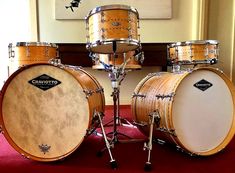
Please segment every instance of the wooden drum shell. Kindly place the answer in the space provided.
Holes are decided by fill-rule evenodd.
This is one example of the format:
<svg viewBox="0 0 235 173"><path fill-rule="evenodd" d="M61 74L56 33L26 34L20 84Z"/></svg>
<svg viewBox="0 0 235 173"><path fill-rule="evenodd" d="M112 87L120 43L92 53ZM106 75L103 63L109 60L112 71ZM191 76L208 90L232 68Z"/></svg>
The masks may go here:
<svg viewBox="0 0 235 173"><path fill-rule="evenodd" d="M217 41L213 40L207 40L203 41L195 41L179 42L168 45L168 60L174 64L200 64L217 63L219 54L219 44Z"/></svg>
<svg viewBox="0 0 235 173"><path fill-rule="evenodd" d="M132 8L128 6L120 5L106 5L108 6L103 6L95 8L91 11L86 19L88 34L87 39L88 37L87 47L90 51L102 54L113 53L113 41L115 41L117 45L116 52L118 53L125 52L137 49L139 46L139 42L138 27L139 18L137 10Z"/></svg>
<svg viewBox="0 0 235 173"><path fill-rule="evenodd" d="M48 61L54 58L57 58L58 56L58 47L56 44L43 42L18 42L15 44L10 43L8 47L9 51L9 75L10 75L20 67L26 65L28 65L38 63L48 63Z"/></svg>
<svg viewBox="0 0 235 173"><path fill-rule="evenodd" d="M114 55L112 54L97 54L98 58L98 60L96 61L92 67L93 69L100 70L104 70L105 68L103 64L100 62L102 62L109 66L111 65L112 66L114 65L119 67L121 65L127 60L128 60L127 65L126 63L125 69L132 69L134 70L141 69L141 67L140 62L135 59L134 55L135 51L128 51L124 57L123 53L117 54L115 60L114 59Z"/></svg>
<svg viewBox="0 0 235 173"><path fill-rule="evenodd" d="M220 71L216 69L203 67L205 68L201 68L195 69L191 72L171 73L166 72L151 74L144 78L137 86L134 92L134 95L132 99L132 113L134 121L147 126L138 126L147 136L149 133L149 115L154 111L158 110L161 118L160 121L160 128L169 130L165 132L156 129L156 124L153 133L154 137L174 144L180 147L186 151L193 154L205 156L214 154L224 149L231 140L235 132L235 124L234 105L235 101L234 92L234 87L231 81ZM228 98L216 101L208 98L209 101L215 103L221 104L221 109L218 105L214 107L209 102L205 108L199 103L204 101L200 94L196 94L196 103L194 106L194 98L183 96L181 89L183 85L182 83L194 77L193 75L198 75L202 72L209 75L215 76L221 80L217 83L224 83L221 85L225 86ZM185 109L190 112L190 109L196 110L201 109L206 109L203 111L213 114L207 118L207 114L198 116L203 120L196 120L198 115L193 115L190 113L186 114L183 119L184 123L181 123L182 126L178 125L178 121L183 121L180 118L180 113L177 112L179 107L184 111L180 111L183 115ZM206 138L203 133L208 133L208 136L212 136L211 138L216 141L216 144L208 142L210 144L203 146L205 142L196 139L197 137ZM194 131L200 134L195 135L195 141L194 136L184 137L189 132L185 132L189 127L195 125ZM215 129L219 130L223 129L224 131L221 138L217 140L217 134L213 133ZM194 148L194 144L191 146L187 144L191 142L191 140L196 143L195 146L202 145L203 147ZM193 85L191 90L195 90L207 96L205 91L199 91ZM188 108L184 103L188 102L192 108ZM229 105L228 113L226 113L226 107L228 101ZM212 128L208 128L216 124L221 124L217 127ZM220 112L217 117L212 115L217 113L216 112ZM204 131L200 131L200 126L205 129ZM169 133L172 129L175 135ZM185 97L183 103L180 98ZM223 115L226 120L225 122L221 116ZM218 84L215 82L214 87ZM212 94L217 95L217 92ZM217 96L214 97L218 99Z"/></svg>
<svg viewBox="0 0 235 173"><path fill-rule="evenodd" d="M105 105L103 90L97 80L84 70L67 67L60 68L49 64L33 64L21 68L12 74L3 86L1 99L0 102L0 123L4 135L11 146L17 151L29 159L45 162L54 161L62 159L69 155L77 149L83 141L87 131L91 127L92 123L93 114L95 110L102 113ZM47 75L61 82L61 83L44 91L30 84L30 81L35 80L42 74Z"/></svg>

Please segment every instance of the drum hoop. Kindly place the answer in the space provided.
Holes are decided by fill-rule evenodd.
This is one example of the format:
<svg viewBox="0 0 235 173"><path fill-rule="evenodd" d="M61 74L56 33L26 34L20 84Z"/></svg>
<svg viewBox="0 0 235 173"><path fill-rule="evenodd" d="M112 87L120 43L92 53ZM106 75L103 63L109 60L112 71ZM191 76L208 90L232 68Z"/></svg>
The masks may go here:
<svg viewBox="0 0 235 173"><path fill-rule="evenodd" d="M133 44L138 46L139 45L140 47L140 41L139 41L135 39L129 39L121 38L119 39L113 39L99 40L95 42L92 42L88 43L86 47L89 49L91 47L97 46L102 44L106 45L107 44L111 44L114 42L112 41L117 41L119 43L128 43Z"/></svg>
<svg viewBox="0 0 235 173"><path fill-rule="evenodd" d="M188 41L184 42L188 45L193 44L219 44L219 41L215 40L194 40L190 41Z"/></svg>
<svg viewBox="0 0 235 173"><path fill-rule="evenodd" d="M88 19L88 18L96 13L101 12L99 11L113 10L117 10L119 9L126 10L136 13L137 17L138 20L139 18L139 14L136 8L126 5L119 4L116 4L112 5L106 5L97 7L90 11L88 15L84 18L87 19Z"/></svg>
<svg viewBox="0 0 235 173"><path fill-rule="evenodd" d="M187 45L186 42L177 42L176 41L175 46L183 46Z"/></svg>
<svg viewBox="0 0 235 173"><path fill-rule="evenodd" d="M11 43L8 45L11 46L17 47L22 46L45 46L57 48L59 47L57 45L53 43L43 42L16 42L15 44Z"/></svg>
<svg viewBox="0 0 235 173"><path fill-rule="evenodd" d="M25 151L14 142L8 132L5 125L4 126L3 116L0 116L0 125L2 125L2 129L5 137L10 144L17 152L21 153L27 158L32 159L37 161L46 162L59 160L68 156L72 153L80 146L83 141L84 140L79 141L79 143L71 150L63 155L60 155L60 157L44 158L38 157L32 154ZM36 66L44 65L54 67L58 67L54 65L49 63L38 63L36 64L30 64L26 66L22 66L21 68L17 70L8 78L3 87L0 93L0 107L2 107L2 100L11 81L19 74L23 71L28 69L29 68ZM82 69L78 69L80 70L89 76L92 80L97 86L99 85L98 81L94 80L95 78L89 74L89 73ZM72 72L73 69L65 66L64 70L65 72L70 74L73 75ZM91 117L92 119L91 112L89 114L88 126L87 129L88 129L91 122ZM102 106L104 111L105 102L104 97L104 96L105 95L101 94L103 100L103 104ZM87 103L89 106L90 109L90 101L89 99ZM0 110L0 115L4 115L2 113L2 110Z"/></svg>
<svg viewBox="0 0 235 173"><path fill-rule="evenodd" d="M233 119L231 127L227 135L223 141L216 147L213 149L209 150L206 152L201 152L193 153L187 149L183 143L178 138L174 136L170 136L173 141L184 149L192 153L193 154L205 156L215 154L216 152L221 150L226 147L227 144L231 141L233 136L235 132L235 112L233 112ZM185 77L189 75L195 71L202 70L207 70L215 73L221 77L227 85L231 93L232 99L234 103L235 101L235 96L233 93L233 92L235 89L234 85L232 84L227 75L217 68L209 67L198 67L189 72L185 71L185 72L181 78L180 80L179 78L173 89L173 92L177 92L176 91L182 80L184 80ZM174 124L172 120L172 111L173 109L174 97L168 108L168 111L170 116L168 116L168 122L167 126L174 129ZM235 103L233 107L235 111ZM177 133L176 134L177 136Z"/></svg>
<svg viewBox="0 0 235 173"><path fill-rule="evenodd" d="M218 45L219 43L219 41L215 40L193 40L191 41L177 42L169 44L168 46L171 48L171 47L182 46L190 45L195 44L200 44L198 45L202 44L204 45L205 44L213 44Z"/></svg>

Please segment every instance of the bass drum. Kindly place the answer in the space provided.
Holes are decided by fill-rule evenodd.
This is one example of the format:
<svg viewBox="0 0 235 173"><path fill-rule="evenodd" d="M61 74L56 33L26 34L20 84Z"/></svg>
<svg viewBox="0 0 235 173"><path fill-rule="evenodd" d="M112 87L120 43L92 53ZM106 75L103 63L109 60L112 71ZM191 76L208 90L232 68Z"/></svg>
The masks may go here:
<svg viewBox="0 0 235 173"><path fill-rule="evenodd" d="M187 72L187 71L176 73L161 72L163 73L150 74L139 83L135 90L132 101L132 112L134 120L138 123L145 124L145 127L139 127L147 136L149 133L149 114L158 110L160 117L160 123L159 127L155 127L154 137L177 145L177 146L190 153L198 155L211 155L216 153L223 149L231 140L235 133L234 98L234 87L230 80L220 71L216 69L203 67Z"/></svg>
<svg viewBox="0 0 235 173"><path fill-rule="evenodd" d="M46 64L35 64L26 66L21 68L11 75L3 87L2 93L2 97L0 101L0 123L5 136L10 145L20 153L30 159L47 162L62 159L69 155L80 146L88 129L93 126L92 119L94 111L104 112L105 103L104 98L103 89L95 78L85 71L79 68L66 67L62 65L59 67L44 63Z"/></svg>

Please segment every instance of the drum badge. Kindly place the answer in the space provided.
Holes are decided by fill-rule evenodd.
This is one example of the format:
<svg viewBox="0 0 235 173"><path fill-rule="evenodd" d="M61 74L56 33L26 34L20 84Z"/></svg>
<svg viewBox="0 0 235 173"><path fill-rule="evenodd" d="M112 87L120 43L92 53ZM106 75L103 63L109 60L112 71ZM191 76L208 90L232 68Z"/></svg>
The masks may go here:
<svg viewBox="0 0 235 173"><path fill-rule="evenodd" d="M49 151L51 147L51 146L46 145L48 144L42 144L38 146L40 147L39 148L41 151L42 152L45 154L48 152L49 152Z"/></svg>
<svg viewBox="0 0 235 173"><path fill-rule="evenodd" d="M209 82L204 79L203 79L198 82L194 84L194 88L195 87L201 90L202 91L204 91L213 86L213 84Z"/></svg>
<svg viewBox="0 0 235 173"><path fill-rule="evenodd" d="M43 74L27 82L38 88L44 91L45 91L58 85L61 83L60 81L49 76L45 74Z"/></svg>

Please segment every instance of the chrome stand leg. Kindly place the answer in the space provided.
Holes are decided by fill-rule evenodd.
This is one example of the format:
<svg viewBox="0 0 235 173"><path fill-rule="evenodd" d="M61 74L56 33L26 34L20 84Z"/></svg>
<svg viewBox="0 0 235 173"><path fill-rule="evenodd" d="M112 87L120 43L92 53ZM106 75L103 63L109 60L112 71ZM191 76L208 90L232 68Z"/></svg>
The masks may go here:
<svg viewBox="0 0 235 173"><path fill-rule="evenodd" d="M106 135L102 121L101 116L99 112L96 112L96 116L97 115L99 119L100 125L104 139L105 144L109 154L110 158L110 163L112 168L115 169L117 168L117 163L113 157L110 149L112 146L113 145L110 145Z"/></svg>
<svg viewBox="0 0 235 173"><path fill-rule="evenodd" d="M144 170L147 171L151 171L151 169L152 169L150 160L151 158L152 142L153 141L152 136L153 138L153 133L154 123L158 124L156 125L159 126L160 118L158 110L156 111L155 111L149 115L149 121L150 119L149 124L150 124L149 135L148 143L144 143L144 148L142 149L147 150L148 150L148 158L146 164L145 162Z"/></svg>

